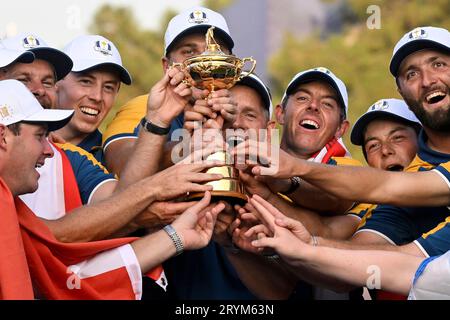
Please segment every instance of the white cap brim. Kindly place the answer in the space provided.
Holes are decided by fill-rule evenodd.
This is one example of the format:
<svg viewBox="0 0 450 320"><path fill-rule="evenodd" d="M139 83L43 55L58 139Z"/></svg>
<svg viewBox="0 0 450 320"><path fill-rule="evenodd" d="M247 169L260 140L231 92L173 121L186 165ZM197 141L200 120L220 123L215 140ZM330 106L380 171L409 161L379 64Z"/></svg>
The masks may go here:
<svg viewBox="0 0 450 320"><path fill-rule="evenodd" d="M122 66L116 63L100 61L95 59L84 59L75 61L72 70L74 72L81 72L86 71L104 66L109 66L115 68L119 72L120 80L127 85L130 85L132 82L132 78L129 72Z"/></svg>
<svg viewBox="0 0 450 320"><path fill-rule="evenodd" d="M35 56L32 52L26 51L21 51L13 50L2 48L0 46L0 67L5 67L15 62L28 63L34 62Z"/></svg>
<svg viewBox="0 0 450 320"><path fill-rule="evenodd" d="M65 126L70 120L74 114L74 110L52 109L43 109L43 110L28 117L22 120L26 122L43 122L48 124L48 131L54 131L59 129Z"/></svg>

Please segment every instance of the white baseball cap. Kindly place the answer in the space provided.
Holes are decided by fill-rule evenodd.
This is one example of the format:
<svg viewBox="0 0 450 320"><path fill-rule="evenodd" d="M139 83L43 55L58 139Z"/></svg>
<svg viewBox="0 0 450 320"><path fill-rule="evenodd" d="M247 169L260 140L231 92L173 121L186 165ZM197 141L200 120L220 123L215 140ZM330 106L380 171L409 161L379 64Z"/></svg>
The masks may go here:
<svg viewBox="0 0 450 320"><path fill-rule="evenodd" d="M115 68L119 71L121 81L129 86L132 81L131 76L127 69L123 66L121 57L119 52L115 45L110 41L102 36L98 35L83 35L77 37L64 47L63 51L73 60L73 65L72 72L78 72L85 71L102 66L111 66Z"/></svg>
<svg viewBox="0 0 450 320"><path fill-rule="evenodd" d="M57 80L64 78L71 70L73 64L71 59L63 52L48 45L41 36L29 33L22 33L16 36L3 39L2 42L6 48L19 51L30 51L34 53L36 59L41 59L50 63L54 68Z"/></svg>
<svg viewBox="0 0 450 320"><path fill-rule="evenodd" d="M356 145L364 145L364 132L368 124L372 121L378 118L390 118L407 124L414 127L421 126L420 121L416 117L413 112L411 112L407 104L403 100L397 99L381 99L370 106L366 113L363 114L355 123L352 129L351 136L351 142Z"/></svg>
<svg viewBox="0 0 450 320"><path fill-rule="evenodd" d="M12 63L17 62L26 63L30 63L34 61L35 57L33 53L28 51L22 51L7 49L3 44L1 40L0 42L0 68L6 67L7 66Z"/></svg>
<svg viewBox="0 0 450 320"><path fill-rule="evenodd" d="M300 72L296 74L288 85L286 90L283 96L282 101L296 89L299 84L308 82L316 80L322 80L326 82L334 88L338 94L338 97L341 107L343 106L345 111L345 118L348 114L348 95L346 87L342 80L335 76L329 69L322 67L317 67L315 68Z"/></svg>
<svg viewBox="0 0 450 320"><path fill-rule="evenodd" d="M170 47L174 44L175 41L184 36L194 32L203 32L206 34L207 29L213 25L215 28L214 33L220 37L223 40L230 50L234 47L234 42L230 34L228 26L224 17L220 14L214 11L204 7L196 6L182 12L171 19L167 27L165 35L165 56L170 51Z"/></svg>
<svg viewBox="0 0 450 320"><path fill-rule="evenodd" d="M392 58L390 64L390 72L394 77L398 77L398 70L402 61L409 55L417 51L425 49L436 49L448 52L450 51L450 32L444 28L430 27L418 27L407 33L400 39L394 48Z"/></svg>
<svg viewBox="0 0 450 320"><path fill-rule="evenodd" d="M273 111L272 98L270 91L270 90L258 76L252 73L242 78L237 84L241 84L249 87L257 91L263 101L265 109L267 109L269 113L269 120L270 118L271 120Z"/></svg>
<svg viewBox="0 0 450 320"><path fill-rule="evenodd" d="M69 122L74 112L73 110L44 109L32 93L20 82L16 80L4 80L0 82L0 124L9 125L23 121L36 122L40 122L48 124L48 131L53 131L63 127Z"/></svg>

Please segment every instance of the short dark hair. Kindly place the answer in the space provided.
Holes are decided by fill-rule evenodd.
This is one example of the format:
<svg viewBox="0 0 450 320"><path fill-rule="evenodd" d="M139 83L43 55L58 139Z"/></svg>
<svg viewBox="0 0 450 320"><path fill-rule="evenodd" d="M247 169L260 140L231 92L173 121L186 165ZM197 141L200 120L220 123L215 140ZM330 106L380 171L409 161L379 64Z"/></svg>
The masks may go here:
<svg viewBox="0 0 450 320"><path fill-rule="evenodd" d="M16 136L19 136L21 132L21 122L16 122L18 123L11 124L6 127Z"/></svg>

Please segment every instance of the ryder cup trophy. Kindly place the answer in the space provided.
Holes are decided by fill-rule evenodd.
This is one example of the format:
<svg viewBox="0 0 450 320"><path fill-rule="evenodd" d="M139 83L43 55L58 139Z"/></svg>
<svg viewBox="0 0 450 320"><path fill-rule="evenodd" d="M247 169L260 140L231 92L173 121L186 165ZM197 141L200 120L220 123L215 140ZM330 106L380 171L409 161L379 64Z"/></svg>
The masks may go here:
<svg viewBox="0 0 450 320"><path fill-rule="evenodd" d="M206 89L210 92L222 89L229 89L237 82L254 71L257 62L252 58L245 58L241 59L233 55L228 55L223 52L214 38L214 27L210 27L206 34L206 50L201 54L187 59L182 63L173 64L182 69L185 74L184 82L199 89ZM207 183L213 186L212 196L215 201L224 200L232 204L243 204L247 199L245 193L243 184L239 181L238 170L232 165L228 165L221 167L215 167L208 170L207 173L215 173L222 174L224 179ZM228 164L233 162L230 154L224 151L220 151L209 156L206 160L219 160ZM193 193L188 196L189 200L202 198L204 193ZM243 138L237 137L226 143L236 145ZM244 71L243 68L247 62L251 62L251 67L249 71Z"/></svg>

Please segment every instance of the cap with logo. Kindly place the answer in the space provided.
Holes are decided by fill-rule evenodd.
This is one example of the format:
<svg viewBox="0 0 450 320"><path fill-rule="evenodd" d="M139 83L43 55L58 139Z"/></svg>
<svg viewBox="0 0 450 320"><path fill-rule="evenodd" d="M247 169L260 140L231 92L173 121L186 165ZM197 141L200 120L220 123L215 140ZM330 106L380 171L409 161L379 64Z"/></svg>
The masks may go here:
<svg viewBox="0 0 450 320"><path fill-rule="evenodd" d="M30 51L34 54L36 59L41 59L50 63L54 68L57 80L61 80L63 78L71 71L73 63L69 56L68 56L63 52L50 46L38 35L27 33L21 33L21 34L3 39L2 42L6 48L19 51Z"/></svg>
<svg viewBox="0 0 450 320"><path fill-rule="evenodd" d="M82 35L72 40L69 44L65 46L63 50L73 61L73 66L72 71L77 72L86 71L103 66L109 66L115 68L119 73L121 81L129 86L132 81L131 76L127 69L123 66L121 57L119 52L115 45L109 40L99 35Z"/></svg>
<svg viewBox="0 0 450 320"><path fill-rule="evenodd" d="M348 113L348 95L346 87L342 80L335 76L329 69L322 67L319 67L311 69L296 74L288 85L286 90L283 96L282 101L286 98L285 97L293 93L293 91L297 88L299 84L305 83L317 80L321 80L324 81L334 88L338 95L338 99L341 107L344 107L346 118Z"/></svg>
<svg viewBox="0 0 450 320"><path fill-rule="evenodd" d="M394 48L392 58L390 64L390 71L394 77L397 77L399 68L403 60L409 55L417 51L425 49L432 49L443 50L450 53L450 32L446 29L434 27L418 27L407 33L400 39Z"/></svg>
<svg viewBox="0 0 450 320"><path fill-rule="evenodd" d="M32 93L20 82L16 80L4 80L0 82L0 124L9 125L23 121L39 123L44 123L48 125L48 130L53 131L63 127L69 122L73 114L74 110L44 109Z"/></svg>
<svg viewBox="0 0 450 320"><path fill-rule="evenodd" d="M411 112L407 105L403 100L397 99L381 99L369 107L366 113L363 114L355 123L351 132L351 142L356 145L364 145L364 132L368 124L372 121L379 118L388 118L400 121L414 127L421 126L420 121L416 117L413 112Z"/></svg>
<svg viewBox="0 0 450 320"><path fill-rule="evenodd" d="M0 68L1 68L5 67L14 62L29 63L33 62L35 58L34 54L32 52L26 51L12 50L5 47L2 41L0 41Z"/></svg>
<svg viewBox="0 0 450 320"><path fill-rule="evenodd" d="M230 50L234 47L234 42L230 34L228 26L224 17L220 14L207 8L201 7L194 7L180 13L171 19L167 27L165 35L165 56L171 50L174 43L182 37L195 32L203 32L206 34L207 29L213 25L215 28L214 33L223 40Z"/></svg>
<svg viewBox="0 0 450 320"><path fill-rule="evenodd" d="M241 84L249 87L257 91L260 96L261 97L264 104L264 108L269 111L269 117L271 120L273 111L272 101L272 97L270 91L270 90L258 76L252 73L242 78L237 84Z"/></svg>

